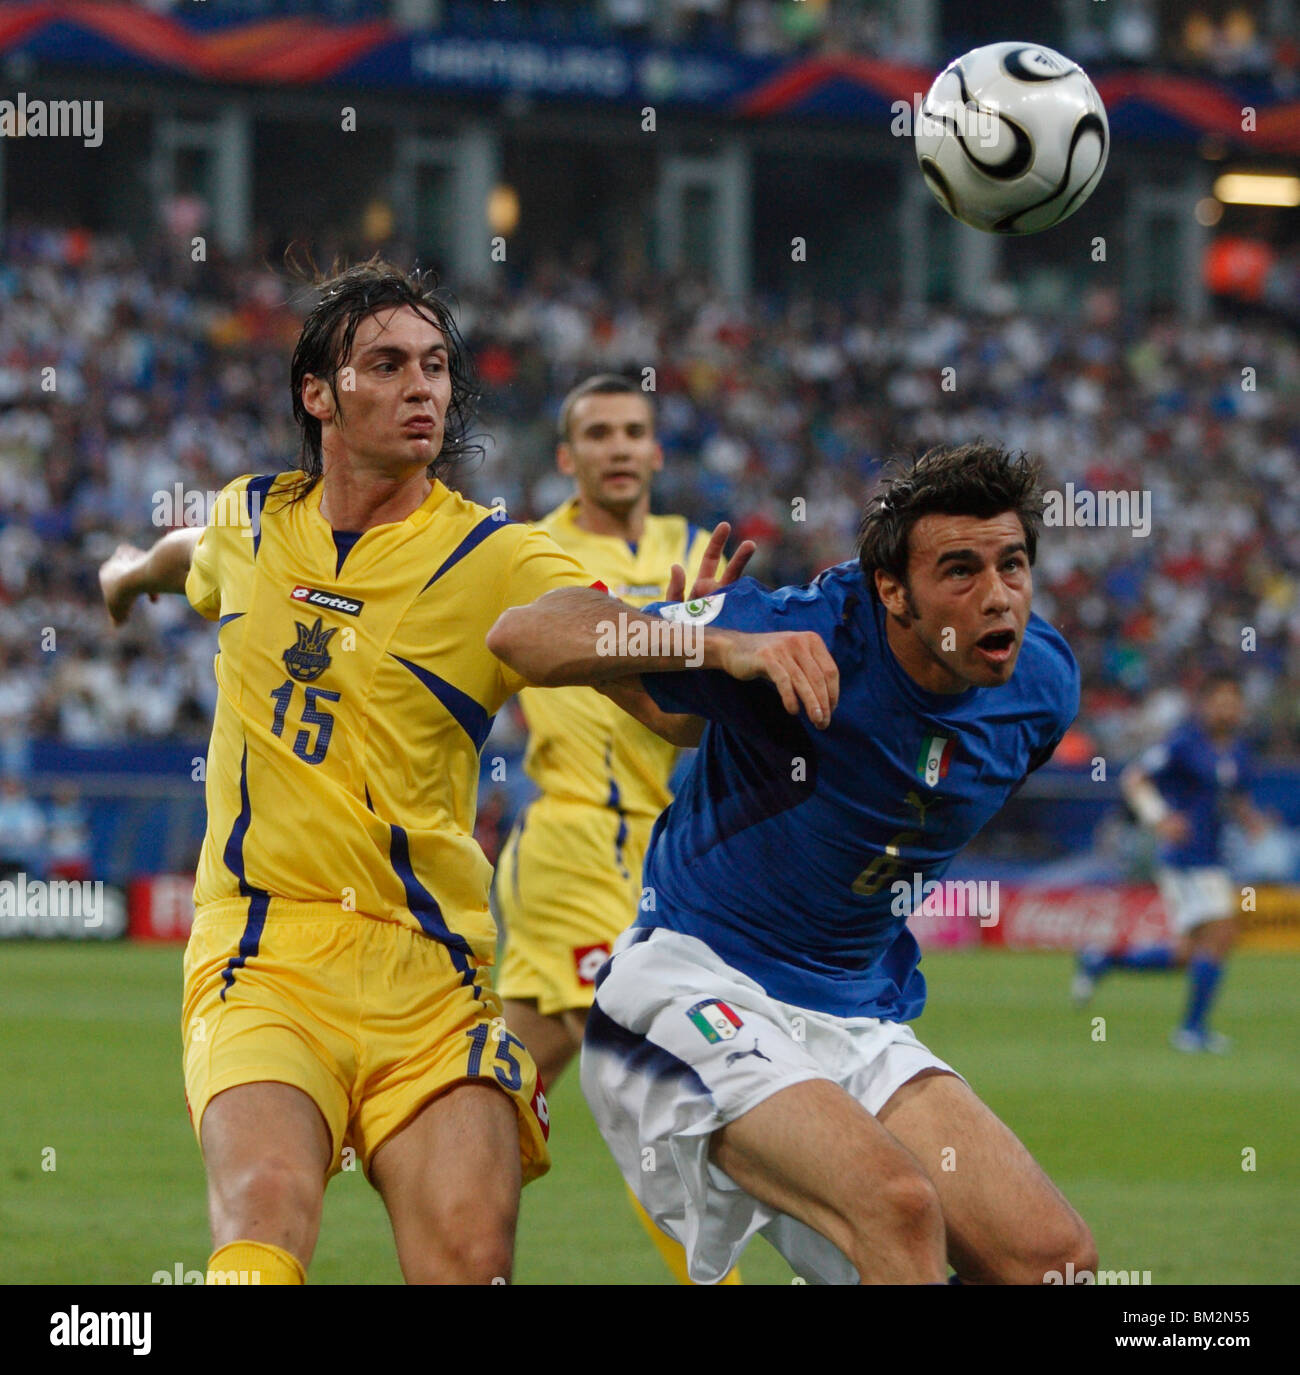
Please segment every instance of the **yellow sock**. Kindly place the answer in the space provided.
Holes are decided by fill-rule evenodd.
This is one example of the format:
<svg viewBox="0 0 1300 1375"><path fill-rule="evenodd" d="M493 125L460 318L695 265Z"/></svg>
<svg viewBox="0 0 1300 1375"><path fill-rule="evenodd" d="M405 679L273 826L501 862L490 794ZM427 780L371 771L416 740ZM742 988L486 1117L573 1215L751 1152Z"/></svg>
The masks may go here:
<svg viewBox="0 0 1300 1375"><path fill-rule="evenodd" d="M683 1247L662 1231L654 1222L629 1188L628 1195L635 1214L678 1283L684 1285L694 1285L688 1274L686 1255ZM732 1269L718 1284L725 1285L738 1285L742 1283L738 1265Z"/></svg>
<svg viewBox="0 0 1300 1375"><path fill-rule="evenodd" d="M241 1240L224 1245L213 1253L209 1260L206 1278L206 1284L304 1285L306 1281L304 1269L298 1260L286 1250L264 1242Z"/></svg>

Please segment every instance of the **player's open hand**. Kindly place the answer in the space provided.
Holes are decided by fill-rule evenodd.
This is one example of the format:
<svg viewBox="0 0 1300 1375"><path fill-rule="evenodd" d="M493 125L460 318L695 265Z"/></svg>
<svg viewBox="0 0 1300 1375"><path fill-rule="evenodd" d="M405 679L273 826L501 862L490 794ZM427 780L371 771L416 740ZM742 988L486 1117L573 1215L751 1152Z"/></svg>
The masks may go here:
<svg viewBox="0 0 1300 1375"><path fill-rule="evenodd" d="M839 686L838 668L821 637L812 631L745 633L723 631L717 636L724 640L721 666L730 676L739 679L765 678L776 686L786 710L796 715L802 707L818 729L826 729L838 702Z"/></svg>
<svg viewBox="0 0 1300 1375"><path fill-rule="evenodd" d="M98 575L103 597L113 624L118 627L126 622L136 599L141 593L139 578L148 557L147 552L127 544L119 544L112 555L101 565ZM149 593L150 601L157 601L157 593Z"/></svg>
<svg viewBox="0 0 1300 1375"><path fill-rule="evenodd" d="M757 547L753 540L744 540L729 561L722 577L717 577L718 565L731 532L731 525L724 520L715 527L701 561L699 572L690 593L691 600L709 596L739 579ZM670 602L681 602L684 598L686 575L681 565L674 564L671 570L666 599Z"/></svg>

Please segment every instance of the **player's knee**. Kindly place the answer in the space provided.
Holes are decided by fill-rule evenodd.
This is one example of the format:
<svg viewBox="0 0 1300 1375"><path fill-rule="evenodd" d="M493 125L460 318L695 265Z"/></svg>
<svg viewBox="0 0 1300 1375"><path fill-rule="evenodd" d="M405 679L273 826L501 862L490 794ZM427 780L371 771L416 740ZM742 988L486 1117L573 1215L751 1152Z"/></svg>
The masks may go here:
<svg viewBox="0 0 1300 1375"><path fill-rule="evenodd" d="M212 1181L211 1193L215 1225L240 1237L250 1235L252 1229L269 1227L283 1236L314 1233L319 1224L324 1182L315 1169L282 1157L271 1156L246 1162Z"/></svg>
<svg viewBox="0 0 1300 1375"><path fill-rule="evenodd" d="M473 1204L460 1202L427 1217L416 1235L408 1235L398 1250L405 1279L412 1284L487 1284L508 1282L512 1273L514 1245L515 1210L505 1207L493 1209L477 1199Z"/></svg>
<svg viewBox="0 0 1300 1375"><path fill-rule="evenodd" d="M1098 1263L1098 1252L1090 1230L1080 1217L1070 1210L1060 1212L1047 1224L1037 1229L1027 1253L1017 1258L1003 1279L1007 1283L1035 1284L1076 1282L1084 1274L1095 1280Z"/></svg>
<svg viewBox="0 0 1300 1375"><path fill-rule="evenodd" d="M873 1233L883 1224L895 1237L910 1249L925 1250L943 1242L944 1226L939 1197L932 1183L922 1171L901 1169L872 1189L873 1209L867 1228Z"/></svg>
<svg viewBox="0 0 1300 1375"><path fill-rule="evenodd" d="M404 1276L408 1284L489 1284L510 1282L513 1265L513 1232L484 1226L476 1230L442 1235L418 1248L407 1248L401 1257Z"/></svg>

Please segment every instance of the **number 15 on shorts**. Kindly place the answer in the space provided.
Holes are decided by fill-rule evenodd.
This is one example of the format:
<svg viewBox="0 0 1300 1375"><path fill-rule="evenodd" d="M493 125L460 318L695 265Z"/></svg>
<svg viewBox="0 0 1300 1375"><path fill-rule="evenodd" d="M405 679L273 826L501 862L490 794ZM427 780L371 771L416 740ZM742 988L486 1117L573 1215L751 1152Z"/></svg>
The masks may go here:
<svg viewBox="0 0 1300 1375"><path fill-rule="evenodd" d="M495 1040L495 1056L492 1069L499 1084L509 1092L518 1092L522 1086L522 1067L512 1052L512 1048L524 1049L523 1043L499 1023L482 1022L464 1034L472 1040L466 1070L467 1076L477 1078L485 1073L482 1066L483 1057L490 1041Z"/></svg>

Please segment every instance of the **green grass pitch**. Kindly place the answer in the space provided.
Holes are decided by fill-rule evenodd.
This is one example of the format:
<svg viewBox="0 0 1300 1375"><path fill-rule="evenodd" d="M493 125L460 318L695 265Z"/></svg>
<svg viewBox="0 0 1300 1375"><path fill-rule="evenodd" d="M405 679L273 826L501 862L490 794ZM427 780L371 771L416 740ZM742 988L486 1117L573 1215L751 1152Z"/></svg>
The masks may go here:
<svg viewBox="0 0 1300 1375"><path fill-rule="evenodd" d="M1153 1283L1295 1283L1300 1280L1300 1154L1296 1150L1296 1047L1300 1042L1300 955L1242 954L1228 970L1218 1025L1236 1040L1228 1057L1187 1057L1169 1049L1166 1038L1185 997L1181 976L1113 976L1086 1012L1075 1011L1065 999L1071 963L1063 954L962 953L927 956L931 1008L916 1027L923 1040L955 1065L1026 1143L1093 1227L1105 1269L1150 1270ZM27 943L0 948L0 1283L149 1283L155 1272L202 1268L208 1249L201 1163L183 1106L179 1045L180 949L122 945L94 948ZM621 1180L597 1135L571 1069L552 1095L553 1172L524 1192L515 1278L525 1284L667 1283L668 1277L624 1202ZM400 1279L382 1206L359 1173L339 1175L329 1187L322 1235L309 1277L316 1283L387 1283ZM759 1239L742 1262L747 1283L789 1283L789 1268ZM1095 1039L1095 1017L1105 1018L1105 1040Z"/></svg>

